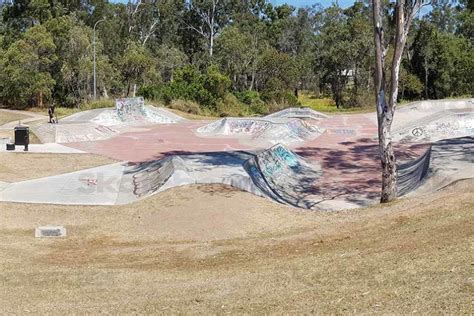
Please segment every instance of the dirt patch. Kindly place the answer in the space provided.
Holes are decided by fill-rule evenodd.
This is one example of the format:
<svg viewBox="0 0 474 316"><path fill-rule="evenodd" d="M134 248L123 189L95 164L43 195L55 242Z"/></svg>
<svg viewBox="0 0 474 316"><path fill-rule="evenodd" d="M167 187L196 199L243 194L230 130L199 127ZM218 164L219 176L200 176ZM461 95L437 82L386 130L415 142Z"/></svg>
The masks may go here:
<svg viewBox="0 0 474 316"><path fill-rule="evenodd" d="M87 154L66 154L18 153L0 153L0 181L7 182L12 182L21 181L49 176L95 167L116 162L117 161L97 155Z"/></svg>
<svg viewBox="0 0 474 316"><path fill-rule="evenodd" d="M288 313L443 313L458 314L471 312L473 262L471 253L474 240L474 181L462 181L440 192L415 199L403 199L387 205L349 211L328 213L302 211L286 207L252 195L225 187L197 185L172 189L131 205L110 207L89 207L0 203L0 264L2 283L0 303L3 313L68 313L73 309L77 313ZM66 225L68 238L51 240L33 238L33 227L46 224Z"/></svg>

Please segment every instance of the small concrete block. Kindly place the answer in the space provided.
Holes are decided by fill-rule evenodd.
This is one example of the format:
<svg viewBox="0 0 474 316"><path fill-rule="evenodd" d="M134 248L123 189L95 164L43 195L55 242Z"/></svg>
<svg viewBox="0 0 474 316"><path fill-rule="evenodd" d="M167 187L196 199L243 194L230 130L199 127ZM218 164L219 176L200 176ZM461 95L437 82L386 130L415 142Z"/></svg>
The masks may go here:
<svg viewBox="0 0 474 316"><path fill-rule="evenodd" d="M45 226L41 227L37 227L35 230L35 236L36 238L51 237L65 237L66 235L66 228L62 226Z"/></svg>

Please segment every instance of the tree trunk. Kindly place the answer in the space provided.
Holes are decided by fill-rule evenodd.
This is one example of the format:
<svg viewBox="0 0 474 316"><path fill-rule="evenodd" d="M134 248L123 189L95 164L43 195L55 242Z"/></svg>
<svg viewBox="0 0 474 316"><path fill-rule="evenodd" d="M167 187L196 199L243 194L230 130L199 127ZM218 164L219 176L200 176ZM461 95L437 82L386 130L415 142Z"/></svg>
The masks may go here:
<svg viewBox="0 0 474 316"><path fill-rule="evenodd" d="M396 163L391 140L391 126L393 118L393 108L390 108L386 101L386 97L385 88L386 82L384 70L385 51L382 13L380 0L373 0L373 9L374 31L375 44L376 48L375 55L375 86L376 104L378 124L379 151L382 170L382 178L381 203L389 202L395 199L397 191L396 186L397 178L396 167Z"/></svg>
<svg viewBox="0 0 474 316"><path fill-rule="evenodd" d="M256 73L255 69L252 69L251 77L251 81L249 89L251 92L254 88L255 82Z"/></svg>
<svg viewBox="0 0 474 316"><path fill-rule="evenodd" d="M425 86L425 99L428 99L428 72L427 59L425 55L424 60L424 64L425 76L424 80Z"/></svg>
<svg viewBox="0 0 474 316"><path fill-rule="evenodd" d="M44 104L43 103L43 92L41 91L40 90L37 94L37 99L38 107L43 108Z"/></svg>
<svg viewBox="0 0 474 316"><path fill-rule="evenodd" d="M214 39L214 34L211 30L210 38L209 49L209 55L212 59L213 55Z"/></svg>
<svg viewBox="0 0 474 316"><path fill-rule="evenodd" d="M383 103L376 105L382 108L381 115L378 116L379 124L378 128L379 140L379 147L382 171L382 180L381 203L389 202L395 199L397 195L397 173L396 162L391 137L391 126L393 119L393 111L391 111L385 102L385 100L378 100Z"/></svg>
<svg viewBox="0 0 474 316"><path fill-rule="evenodd" d="M382 184L381 203L392 201L397 197L397 173L396 162L391 137L391 126L393 121L397 100L399 84L399 71L408 32L414 16L419 10L422 4L422 0L414 0L406 4L404 0L396 0L395 16L396 24L395 45L391 67L390 93L387 105L385 90L386 81L384 71L384 64L387 50L384 46L383 18L382 14L381 0L372 0L373 5L374 38L376 47L375 56L375 89L377 109L379 145L382 171Z"/></svg>

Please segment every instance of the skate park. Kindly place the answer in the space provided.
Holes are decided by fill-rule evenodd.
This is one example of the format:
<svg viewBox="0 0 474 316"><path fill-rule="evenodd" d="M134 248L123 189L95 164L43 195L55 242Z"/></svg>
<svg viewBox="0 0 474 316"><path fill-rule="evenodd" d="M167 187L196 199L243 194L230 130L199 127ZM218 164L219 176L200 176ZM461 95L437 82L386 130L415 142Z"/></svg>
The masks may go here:
<svg viewBox="0 0 474 316"><path fill-rule="evenodd" d="M11 202L71 205L112 205L131 204L174 187L196 184L225 184L275 202L302 209L334 211L368 206L378 203L380 183L376 117L375 113L327 115L307 108L290 108L263 117L229 118L211 120L188 120L166 109L146 105L142 98L116 100L116 107L82 112L60 119L56 125L39 120L29 127L43 144L30 145L30 152L74 154L94 154L116 160L116 163L63 174L17 182L0 182L0 201ZM397 111L392 132L399 168L399 196L434 192L457 181L474 177L474 99L422 101L400 107ZM10 122L4 128L13 127Z"/></svg>

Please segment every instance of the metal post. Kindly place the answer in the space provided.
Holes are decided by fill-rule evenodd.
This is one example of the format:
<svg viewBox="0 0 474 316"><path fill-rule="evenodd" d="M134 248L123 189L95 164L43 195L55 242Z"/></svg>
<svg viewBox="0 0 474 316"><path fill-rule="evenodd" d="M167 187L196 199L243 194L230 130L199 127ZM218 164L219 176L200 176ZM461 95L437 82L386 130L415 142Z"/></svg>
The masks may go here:
<svg viewBox="0 0 474 316"><path fill-rule="evenodd" d="M93 73L93 94L94 102L96 99L96 26L101 22L105 21L105 18L103 18L95 23L93 29Z"/></svg>

